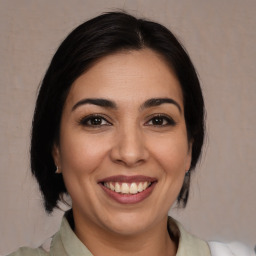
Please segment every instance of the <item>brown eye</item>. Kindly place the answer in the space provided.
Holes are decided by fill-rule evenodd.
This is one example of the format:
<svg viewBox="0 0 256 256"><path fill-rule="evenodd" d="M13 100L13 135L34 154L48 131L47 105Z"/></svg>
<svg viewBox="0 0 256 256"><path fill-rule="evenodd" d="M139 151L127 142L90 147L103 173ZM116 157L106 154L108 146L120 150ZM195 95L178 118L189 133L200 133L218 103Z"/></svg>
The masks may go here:
<svg viewBox="0 0 256 256"><path fill-rule="evenodd" d="M98 127L101 126L111 125L106 119L101 116L95 115L91 115L86 117L82 119L81 119L79 123L84 126Z"/></svg>
<svg viewBox="0 0 256 256"><path fill-rule="evenodd" d="M174 120L172 118L162 115L158 115L153 117L146 123L146 125L161 126L165 126L172 125L174 126L176 124Z"/></svg>
<svg viewBox="0 0 256 256"><path fill-rule="evenodd" d="M161 125L166 124L166 120L162 117L156 117L152 119L152 124L155 125Z"/></svg>
<svg viewBox="0 0 256 256"><path fill-rule="evenodd" d="M90 119L89 119L87 123L87 124L92 125L102 125L103 121L104 120L100 117L95 117Z"/></svg>

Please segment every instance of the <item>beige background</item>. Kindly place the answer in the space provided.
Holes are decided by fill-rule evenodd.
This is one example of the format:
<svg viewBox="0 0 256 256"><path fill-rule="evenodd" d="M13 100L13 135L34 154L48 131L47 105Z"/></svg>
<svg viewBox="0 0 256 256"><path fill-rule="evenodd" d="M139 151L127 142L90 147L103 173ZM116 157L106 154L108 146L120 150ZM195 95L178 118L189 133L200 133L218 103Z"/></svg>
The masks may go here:
<svg viewBox="0 0 256 256"><path fill-rule="evenodd" d="M56 48L70 30L85 20L103 12L122 8L140 16L148 17L164 24L177 34L188 50L199 72L205 96L207 112L208 141L201 165L193 179L193 185L188 206L185 210L171 210L170 214L181 220L188 230L205 239L232 240L240 240L251 246L256 244L256 202L255 198L256 164L256 69L256 1L252 0L178 0L110 0L106 1L102 0L0 0L0 113L0 255L4 255L22 246L37 246L43 242L57 230L62 213L58 210L51 216L46 215L42 207L42 202L37 185L30 175L28 157L30 125L38 85Z"/></svg>

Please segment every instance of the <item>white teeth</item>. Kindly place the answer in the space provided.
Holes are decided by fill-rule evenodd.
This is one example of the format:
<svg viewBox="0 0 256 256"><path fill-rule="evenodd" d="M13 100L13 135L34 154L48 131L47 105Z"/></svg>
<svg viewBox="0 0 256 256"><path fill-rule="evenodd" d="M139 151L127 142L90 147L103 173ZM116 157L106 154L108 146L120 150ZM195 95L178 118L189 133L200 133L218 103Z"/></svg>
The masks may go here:
<svg viewBox="0 0 256 256"><path fill-rule="evenodd" d="M137 183L133 182L134 183L129 183L109 182L105 182L104 185L106 187L109 189L118 193L127 194L136 194L143 191L148 188L151 184L151 182L141 182Z"/></svg>
<svg viewBox="0 0 256 256"><path fill-rule="evenodd" d="M138 192L142 192L143 191L143 187L142 183L139 183L138 188Z"/></svg>
<svg viewBox="0 0 256 256"><path fill-rule="evenodd" d="M137 184L135 183L131 183L129 192L131 193L129 194L134 194L138 193L138 191Z"/></svg>
<svg viewBox="0 0 256 256"><path fill-rule="evenodd" d="M143 190L145 190L147 188L148 184L148 182L144 182L143 185Z"/></svg>
<svg viewBox="0 0 256 256"><path fill-rule="evenodd" d="M121 193L126 194L130 193L129 192L129 185L126 183L122 183L121 188Z"/></svg>
<svg viewBox="0 0 256 256"><path fill-rule="evenodd" d="M119 192L117 193L121 192L121 188L118 182L116 182L115 185L115 192Z"/></svg>
<svg viewBox="0 0 256 256"><path fill-rule="evenodd" d="M110 184L110 189L113 191L115 191L115 187L111 182Z"/></svg>

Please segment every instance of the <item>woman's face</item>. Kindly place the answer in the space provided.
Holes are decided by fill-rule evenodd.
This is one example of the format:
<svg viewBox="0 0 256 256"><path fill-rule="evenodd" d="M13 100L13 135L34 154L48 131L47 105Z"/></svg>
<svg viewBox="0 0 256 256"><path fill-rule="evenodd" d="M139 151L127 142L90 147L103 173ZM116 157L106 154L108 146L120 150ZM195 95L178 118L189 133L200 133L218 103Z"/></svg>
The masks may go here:
<svg viewBox="0 0 256 256"><path fill-rule="evenodd" d="M55 161L62 172L66 187L72 199L75 223L83 223L91 227L115 232L121 234L134 234L158 225L161 221L166 220L168 210L175 201L182 186L185 173L190 167L191 157L191 146L188 142L184 114L182 91L178 80L168 65L154 52L148 49L133 51L114 54L103 58L73 83L65 104L63 111L60 130L60 144L54 147L53 153Z"/></svg>

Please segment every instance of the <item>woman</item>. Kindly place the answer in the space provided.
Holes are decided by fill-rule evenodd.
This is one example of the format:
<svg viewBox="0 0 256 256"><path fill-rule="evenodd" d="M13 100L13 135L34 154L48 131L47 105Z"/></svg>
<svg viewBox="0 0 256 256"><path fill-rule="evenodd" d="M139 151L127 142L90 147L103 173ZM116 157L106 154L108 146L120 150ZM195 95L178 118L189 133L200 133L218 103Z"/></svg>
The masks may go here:
<svg viewBox="0 0 256 256"><path fill-rule="evenodd" d="M188 234L179 223L168 216L168 210L176 202L182 207L186 206L189 193L190 176L196 165L200 156L204 138L204 103L200 86L194 67L183 48L171 32L164 27L156 23L135 18L125 13L107 13L86 22L74 30L60 46L52 60L41 86L37 101L34 115L31 145L31 169L37 179L44 198L46 212L52 212L65 193L69 194L72 200L72 209L65 214L59 231L53 238L49 254L40 248L36 249L22 248L12 255L176 255L204 256L211 255L208 243Z"/></svg>

